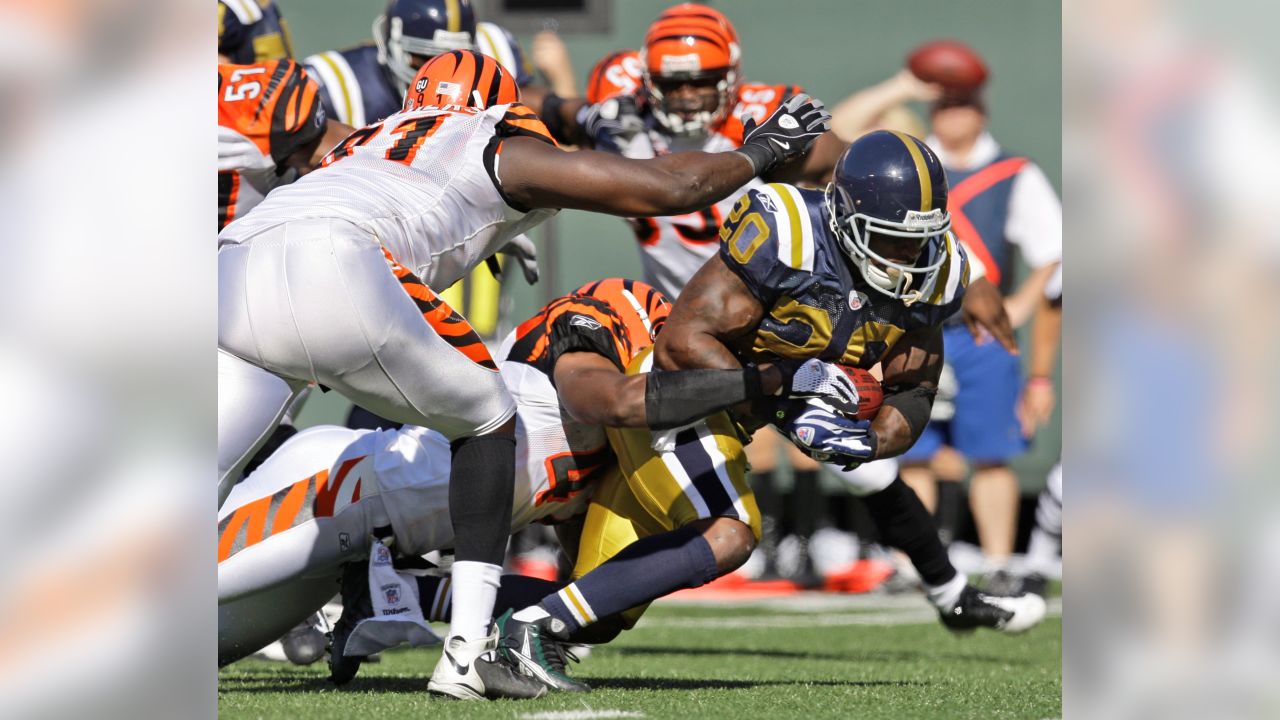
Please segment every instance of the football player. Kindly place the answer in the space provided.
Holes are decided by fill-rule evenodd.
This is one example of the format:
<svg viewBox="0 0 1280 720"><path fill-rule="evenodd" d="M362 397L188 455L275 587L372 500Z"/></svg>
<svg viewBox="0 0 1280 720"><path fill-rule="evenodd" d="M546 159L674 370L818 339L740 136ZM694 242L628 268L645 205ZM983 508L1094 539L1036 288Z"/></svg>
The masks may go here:
<svg viewBox="0 0 1280 720"><path fill-rule="evenodd" d="M298 433L235 489L219 514L219 664L226 664L246 655L330 598L342 563L367 557L372 535L410 556L452 546L454 538L448 519L449 448L442 434L419 427L373 432L322 426ZM517 456L511 525L512 533L532 522L562 523L580 514L603 479L617 473L618 460L605 437L606 426L661 427L682 424L757 395L780 390L791 398L853 392L839 372L819 362L734 370L627 376L622 370L652 345L671 308L661 293L640 282L610 279L594 282L548 304L509 335L500 353L502 379L517 400ZM344 615L335 628L331 665L334 680L341 684L353 678L362 658L345 654L353 628L371 612L367 565L359 562L344 582ZM450 580L431 577L417 582L426 620L449 620L452 604ZM503 610L546 594L548 587L523 579L504 583L497 607ZM577 547L577 525L571 527L567 548ZM586 534L583 544L599 544L602 539ZM685 398L691 382L699 392Z"/></svg>
<svg viewBox="0 0 1280 720"><path fill-rule="evenodd" d="M353 128L330 119L319 101L317 86L295 62L285 59L246 65L220 64L218 74L218 171L218 231L258 204L270 190L318 167L326 152L352 132Z"/></svg>
<svg viewBox="0 0 1280 720"><path fill-rule="evenodd" d="M691 279L655 345L655 366L664 370L733 369L780 358L819 359L863 367L882 365L887 398L874 421L856 421L822 403L761 403L741 417L751 428L770 420L816 460L848 466L899 455L910 446L927 421L942 361L941 323L959 308L968 278L967 257L949 230L944 173L936 157L921 140L899 133L881 131L861 137L846 150L825 193L774 183L749 191L730 212L720 234L720 251ZM563 589L501 621L508 651L522 655L522 664L536 663L539 639L563 640L568 634L640 606L668 592L702 584L743 564L759 537L759 512L739 476L685 472L708 463L700 458L673 467L664 451L667 438L640 431L615 430L614 450L633 467L651 469L625 478L623 488L654 524L634 526L666 530L644 536ZM1038 623L1046 613L1043 599L1029 595L1012 598L987 596L970 587L952 567L921 502L901 480L893 481L864 498L889 542L905 551L920 571L945 626L959 631L984 626L1017 633ZM676 434L703 438L703 448L740 457L743 443L725 414ZM533 654L512 649L532 646Z"/></svg>
<svg viewBox="0 0 1280 720"><path fill-rule="evenodd" d="M217 0L218 28L218 50L220 63L248 64L266 61L293 58L292 44L287 24L274 0Z"/></svg>
<svg viewBox="0 0 1280 720"><path fill-rule="evenodd" d="M435 295L526 231L564 207L632 216L678 212L715 201L757 174L802 157L830 119L820 104L802 95L779 107L762 125L751 125L741 149L720 153L687 152L641 162L595 152L568 153L558 149L538 117L521 104L513 77L490 57L461 49L435 58L422 67L401 113L356 131L331 151L319 170L275 191L250 213L230 224L219 236L219 500L224 500L247 461L277 422L297 391L310 382L330 388L383 417L435 429L451 439L451 510L457 540L453 579L460 600L448 643L462 654L438 666L433 684L441 693L461 682L474 663L500 664L483 650L509 527L511 480L514 469L514 405L486 348L464 318ZM484 683L493 693L523 696L541 690L508 671L507 680Z"/></svg>

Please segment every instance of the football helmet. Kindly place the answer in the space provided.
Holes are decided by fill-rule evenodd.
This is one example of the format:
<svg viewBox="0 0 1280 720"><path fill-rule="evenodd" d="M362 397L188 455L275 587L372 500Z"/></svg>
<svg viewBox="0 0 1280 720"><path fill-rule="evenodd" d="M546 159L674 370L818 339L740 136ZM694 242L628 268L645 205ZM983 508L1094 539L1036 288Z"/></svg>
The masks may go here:
<svg viewBox="0 0 1280 720"><path fill-rule="evenodd" d="M429 58L454 50L473 48L476 31L476 19L469 0L390 0L383 14L379 15L373 23L373 36L378 49L378 62L389 70L403 89L413 82L418 69L413 56Z"/></svg>
<svg viewBox="0 0 1280 720"><path fill-rule="evenodd" d="M406 94L402 110L407 111L427 106L458 105L483 109L497 105L519 102L520 94L514 78L497 60L474 50L456 50L435 57L425 63L419 70Z"/></svg>
<svg viewBox="0 0 1280 720"><path fill-rule="evenodd" d="M930 287L947 257L945 235L949 232L951 221L947 208L947 181L941 162L925 142L904 133L893 131L876 131L860 137L848 147L837 162L832 180L826 189L825 202L831 228L844 251L870 286L880 292L910 304L921 299L923 288ZM891 242L914 238L919 245L911 262L890 259L872 249L875 240Z"/></svg>
<svg viewBox="0 0 1280 720"><path fill-rule="evenodd" d="M685 3L667 9L649 28L641 52L644 85L656 120L673 135L687 137L702 135L716 127L726 119L735 102L741 79L741 54L738 35L726 16L714 9L697 3ZM713 82L718 96L716 107L709 111L700 111L687 118L672 110L662 86L682 82Z"/></svg>
<svg viewBox="0 0 1280 720"><path fill-rule="evenodd" d="M639 281L611 278L588 283L575 290L572 294L589 296L605 302L617 312L624 322L629 336L633 339L637 351L652 343L668 318L672 306L663 293L649 285Z"/></svg>

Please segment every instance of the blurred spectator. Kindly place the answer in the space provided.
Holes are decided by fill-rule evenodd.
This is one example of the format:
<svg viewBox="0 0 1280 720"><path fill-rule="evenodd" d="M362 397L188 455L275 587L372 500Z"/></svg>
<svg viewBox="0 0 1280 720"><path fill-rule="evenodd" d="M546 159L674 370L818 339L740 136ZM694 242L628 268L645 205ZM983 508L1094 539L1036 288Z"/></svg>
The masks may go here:
<svg viewBox="0 0 1280 720"><path fill-rule="evenodd" d="M931 115L933 133L927 140L947 168L953 230L964 241L972 259L983 266L988 278L1007 292L1006 308L1016 328L1030 317L1061 258L1061 205L1047 177L1031 160L1005 152L987 130L987 110L979 90L963 93L947 90L933 105ZM954 416L946 422L934 421L904 458L903 477L925 499L949 500L960 495L932 487L937 480L958 481L956 468L936 474L929 464L944 446L956 449L972 470L970 504L988 572L999 573L1007 564L1014 548L1020 492L1017 479L1007 462L1026 448L1017 412L1022 382L1018 358L994 342L976 340L962 324L955 320L944 331L947 359L955 377ZM1015 247L1031 270L1027 278L1014 289ZM1033 376L1029 381L1041 391L1051 379ZM990 583L1000 585L1006 578L998 574ZM950 514L950 508L938 508L941 515Z"/></svg>

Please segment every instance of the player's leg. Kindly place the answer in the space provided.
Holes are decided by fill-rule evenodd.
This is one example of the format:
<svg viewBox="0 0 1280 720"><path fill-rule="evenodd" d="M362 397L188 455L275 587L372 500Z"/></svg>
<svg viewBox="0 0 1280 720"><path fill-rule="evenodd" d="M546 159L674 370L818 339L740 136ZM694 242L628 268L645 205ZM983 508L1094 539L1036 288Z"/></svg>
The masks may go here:
<svg viewBox="0 0 1280 720"><path fill-rule="evenodd" d="M287 381L219 348L218 355L218 507L222 505L254 455L273 433L292 402L302 389L302 383Z"/></svg>
<svg viewBox="0 0 1280 720"><path fill-rule="evenodd" d="M468 323L412 274L367 240L332 234L330 255L338 261L323 269L336 274L329 288L359 288L349 321L359 330L345 337L363 338L363 348L350 358L339 342L313 351L319 381L382 417L435 429L451 440L451 477L448 497L457 555L453 571L454 612L450 635L431 688L461 697L537 695L542 688L488 658L497 640L489 631L511 519L515 455L514 404L488 352ZM328 318L299 312L300 326L320 334Z"/></svg>
<svg viewBox="0 0 1280 720"><path fill-rule="evenodd" d="M561 640L604 618L610 618L679 589L697 587L739 567L746 560L759 538L760 514L745 479L745 453L731 421L724 412L677 433L670 449L654 451L655 434L646 430L609 428L609 437L632 501L639 507L631 514L662 531L639 537L597 567L537 605L515 613L504 629L504 639L519 641L521 634L547 633ZM537 658L521 660L531 665Z"/></svg>
<svg viewBox="0 0 1280 720"><path fill-rule="evenodd" d="M1053 467L1049 474L1046 487L1039 495L1036 512L1036 522L1032 531L1026 557L1025 570L1022 586L1024 590L1044 596L1048 577L1060 559L1062 542L1062 468L1061 462Z"/></svg>

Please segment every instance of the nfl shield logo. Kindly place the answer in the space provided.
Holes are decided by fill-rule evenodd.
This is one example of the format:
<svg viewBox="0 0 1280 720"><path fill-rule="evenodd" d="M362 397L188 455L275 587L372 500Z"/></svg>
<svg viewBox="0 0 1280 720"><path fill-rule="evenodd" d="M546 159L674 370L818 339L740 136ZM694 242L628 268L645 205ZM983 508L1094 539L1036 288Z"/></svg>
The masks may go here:
<svg viewBox="0 0 1280 720"><path fill-rule="evenodd" d="M811 445L814 439L815 432L813 427L803 426L796 429L796 436L804 445Z"/></svg>
<svg viewBox="0 0 1280 720"><path fill-rule="evenodd" d="M378 543L375 547L373 562L376 565L388 565L392 562L389 550L384 546Z"/></svg>
<svg viewBox="0 0 1280 720"><path fill-rule="evenodd" d="M855 290L851 290L849 294L849 305L851 310L858 311L863 305L864 300L860 293Z"/></svg>
<svg viewBox="0 0 1280 720"><path fill-rule="evenodd" d="M392 605L398 604L400 600L400 584L395 584L387 585L382 587L387 604Z"/></svg>

